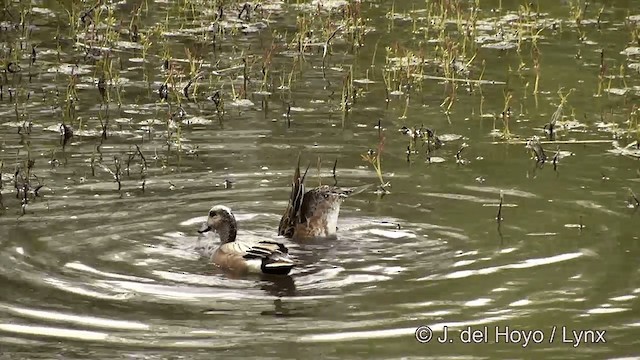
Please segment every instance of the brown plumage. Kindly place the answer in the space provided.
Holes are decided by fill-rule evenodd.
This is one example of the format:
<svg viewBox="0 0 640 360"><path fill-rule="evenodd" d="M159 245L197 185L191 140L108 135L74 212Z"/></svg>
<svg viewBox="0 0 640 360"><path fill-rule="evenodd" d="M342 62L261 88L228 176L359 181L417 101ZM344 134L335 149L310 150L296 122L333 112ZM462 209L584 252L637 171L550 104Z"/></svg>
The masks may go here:
<svg viewBox="0 0 640 360"><path fill-rule="evenodd" d="M347 189L324 185L317 187L305 192L304 182L309 166L301 176L300 169L300 157L298 157L297 166L294 173L290 198L279 225L278 234L288 238L299 239L321 237L335 237L337 230L337 222L342 201L351 195L364 191L368 186L355 189Z"/></svg>

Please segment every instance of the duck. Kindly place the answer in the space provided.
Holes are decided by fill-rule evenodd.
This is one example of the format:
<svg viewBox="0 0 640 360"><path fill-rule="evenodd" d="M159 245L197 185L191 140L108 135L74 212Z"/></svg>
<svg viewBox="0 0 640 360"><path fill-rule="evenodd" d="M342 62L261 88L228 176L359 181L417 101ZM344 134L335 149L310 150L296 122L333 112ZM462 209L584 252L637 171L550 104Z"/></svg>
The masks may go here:
<svg viewBox="0 0 640 360"><path fill-rule="evenodd" d="M300 168L300 155L294 173L289 201L284 213L281 218L278 229L278 235L295 240L301 240L313 238L337 238L338 220L341 204L346 198L366 190L370 185L362 186L358 188L341 188L336 186L322 185L305 191L304 181L309 168L301 175Z"/></svg>
<svg viewBox="0 0 640 360"><path fill-rule="evenodd" d="M205 252L214 264L224 269L242 273L258 273L270 275L288 275L296 263L289 254L288 248L283 244L279 242L266 240L255 243L242 242L237 239L237 220L229 207L222 205L215 205L210 210L206 221L197 232L203 234L214 230L220 238L220 245L208 248Z"/></svg>

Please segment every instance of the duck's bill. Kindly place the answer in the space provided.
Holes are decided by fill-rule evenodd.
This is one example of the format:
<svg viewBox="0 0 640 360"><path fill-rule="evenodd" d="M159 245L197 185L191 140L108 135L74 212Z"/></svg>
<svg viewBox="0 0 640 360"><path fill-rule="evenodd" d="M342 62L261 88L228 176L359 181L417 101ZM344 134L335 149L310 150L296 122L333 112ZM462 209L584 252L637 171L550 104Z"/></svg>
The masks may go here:
<svg viewBox="0 0 640 360"><path fill-rule="evenodd" d="M199 228L198 233L205 233L209 231L211 231L211 227L206 223L205 223Z"/></svg>

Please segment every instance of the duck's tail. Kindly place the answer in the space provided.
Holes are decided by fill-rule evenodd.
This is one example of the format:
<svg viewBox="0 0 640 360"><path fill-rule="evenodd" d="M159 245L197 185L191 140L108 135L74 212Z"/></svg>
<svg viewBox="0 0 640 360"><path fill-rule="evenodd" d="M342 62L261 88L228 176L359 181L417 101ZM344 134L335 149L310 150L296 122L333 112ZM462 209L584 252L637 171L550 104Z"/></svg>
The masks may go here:
<svg viewBox="0 0 640 360"><path fill-rule="evenodd" d="M247 258L261 259L261 271L266 274L283 275L287 275L297 263L289 256L287 248L283 244L272 241L261 241L250 249L245 256Z"/></svg>
<svg viewBox="0 0 640 360"><path fill-rule="evenodd" d="M261 269L264 274L279 275L288 275L294 266L294 262L285 262L279 261L269 262L266 258L262 263Z"/></svg>
<svg viewBox="0 0 640 360"><path fill-rule="evenodd" d="M300 167L300 153L297 160L297 164L292 181L292 187L289 202L281 219L278 230L278 235L284 236L290 238L294 235L295 224L301 222L300 213L305 192L304 181L310 165L308 165L304 173L301 176Z"/></svg>

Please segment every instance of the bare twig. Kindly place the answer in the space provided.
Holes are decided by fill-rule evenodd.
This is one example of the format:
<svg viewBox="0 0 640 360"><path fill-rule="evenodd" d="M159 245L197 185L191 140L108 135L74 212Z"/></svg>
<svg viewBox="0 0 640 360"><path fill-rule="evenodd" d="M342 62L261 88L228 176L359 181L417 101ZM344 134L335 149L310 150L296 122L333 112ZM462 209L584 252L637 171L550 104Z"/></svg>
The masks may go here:
<svg viewBox="0 0 640 360"><path fill-rule="evenodd" d="M631 188L627 188L630 194L630 202L629 200L630 205L636 208L640 207L640 200L633 190Z"/></svg>
<svg viewBox="0 0 640 360"><path fill-rule="evenodd" d="M286 121L287 119L287 128L290 128L291 124L291 115L290 117L291 111L291 105L289 104L287 104Z"/></svg>
<svg viewBox="0 0 640 360"><path fill-rule="evenodd" d="M323 46L323 54L322 58L323 62L323 68L325 67L325 63L326 57L328 54L328 49L330 45L331 40L335 37L337 33L343 29L344 27L345 26L341 25L336 28L328 38L326 41Z"/></svg>
<svg viewBox="0 0 640 360"><path fill-rule="evenodd" d="M502 216L502 209L503 205L504 195L502 191L500 191L500 200L498 208L498 213L497 211L496 219L498 223L501 223L503 219Z"/></svg>

